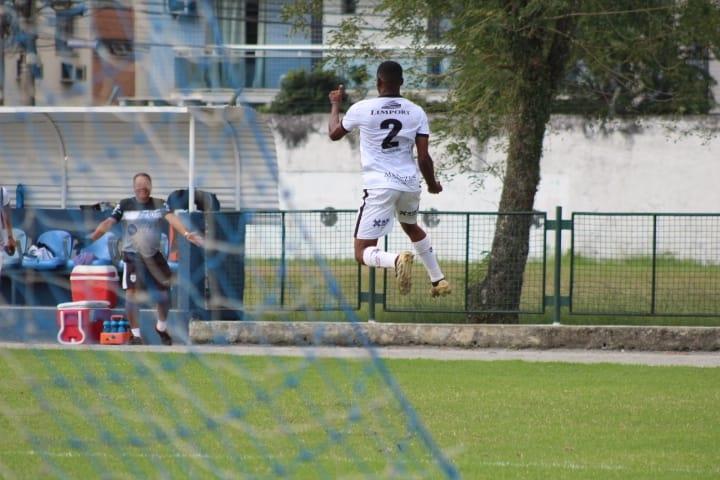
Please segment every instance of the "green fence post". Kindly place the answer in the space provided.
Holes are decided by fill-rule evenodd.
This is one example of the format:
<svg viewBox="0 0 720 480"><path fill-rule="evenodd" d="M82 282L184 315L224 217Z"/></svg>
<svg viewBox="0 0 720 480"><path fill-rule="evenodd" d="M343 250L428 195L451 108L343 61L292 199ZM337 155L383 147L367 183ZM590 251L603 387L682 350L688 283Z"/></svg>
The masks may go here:
<svg viewBox="0 0 720 480"><path fill-rule="evenodd" d="M650 311L651 315L655 315L656 295L656 281L657 273L656 269L657 259L657 215L654 214L652 217L653 230L652 235L652 254L651 277L651 288Z"/></svg>
<svg viewBox="0 0 720 480"><path fill-rule="evenodd" d="M466 313L469 308L469 297L468 290L469 280L470 244L470 214L469 212L465 214L466 219L465 242L465 256L464 289L465 293L464 306Z"/></svg>
<svg viewBox="0 0 720 480"><path fill-rule="evenodd" d="M283 307L285 302L285 293L287 269L286 264L286 219L285 210L281 214L281 244L280 275L280 306Z"/></svg>
<svg viewBox="0 0 720 480"><path fill-rule="evenodd" d="M555 225L555 249L554 272L554 281L553 304L554 309L553 316L553 324L560 325L561 309L561 273L562 251L561 243L562 241L562 206L556 206Z"/></svg>

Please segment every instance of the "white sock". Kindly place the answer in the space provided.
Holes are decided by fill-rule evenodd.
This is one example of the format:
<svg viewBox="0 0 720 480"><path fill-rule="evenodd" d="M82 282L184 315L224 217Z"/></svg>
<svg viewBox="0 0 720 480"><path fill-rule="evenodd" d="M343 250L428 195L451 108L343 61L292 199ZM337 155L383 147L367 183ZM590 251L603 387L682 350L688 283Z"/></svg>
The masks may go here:
<svg viewBox="0 0 720 480"><path fill-rule="evenodd" d="M134 337L139 337L141 336L140 332L140 328L131 328L131 332Z"/></svg>
<svg viewBox="0 0 720 480"><path fill-rule="evenodd" d="M395 261L398 255L396 253L386 252L375 246L364 248L363 255L363 261L366 266L384 268L395 268Z"/></svg>
<svg viewBox="0 0 720 480"><path fill-rule="evenodd" d="M161 332L163 332L167 330L167 321L165 321L157 320L156 327L157 330Z"/></svg>
<svg viewBox="0 0 720 480"><path fill-rule="evenodd" d="M436 282L444 278L444 276L441 270L435 254L433 250L429 236L426 235L422 240L413 243L414 248L418 256L421 260L429 275L431 282Z"/></svg>

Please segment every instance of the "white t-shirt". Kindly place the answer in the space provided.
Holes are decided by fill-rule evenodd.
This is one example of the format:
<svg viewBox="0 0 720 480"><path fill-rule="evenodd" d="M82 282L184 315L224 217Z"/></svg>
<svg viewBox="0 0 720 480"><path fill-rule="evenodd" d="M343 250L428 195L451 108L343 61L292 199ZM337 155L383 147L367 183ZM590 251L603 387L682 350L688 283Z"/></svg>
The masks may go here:
<svg viewBox="0 0 720 480"><path fill-rule="evenodd" d="M351 106L341 121L342 127L349 132L356 128L360 129L360 148L363 177L363 188L388 188L403 191L421 191L420 182L421 176L413 154L416 137L420 135L429 136L430 132L426 114L421 107L400 96L385 96L360 101Z"/></svg>

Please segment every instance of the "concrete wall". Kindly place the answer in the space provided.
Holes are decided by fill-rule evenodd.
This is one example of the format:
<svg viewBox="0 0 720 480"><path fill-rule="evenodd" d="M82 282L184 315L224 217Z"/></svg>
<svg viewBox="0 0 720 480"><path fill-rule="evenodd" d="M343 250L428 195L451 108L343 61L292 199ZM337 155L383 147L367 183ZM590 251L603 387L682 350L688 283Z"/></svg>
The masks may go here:
<svg viewBox="0 0 720 480"><path fill-rule="evenodd" d="M654 351L717 351L720 347L720 329L711 327L643 327L621 326L584 326L427 324L291 322L254 322L194 321L189 324L189 337L194 344L214 343L218 344L303 345L365 346L368 342L377 346L422 346L464 348L552 349L557 348Z"/></svg>
<svg viewBox="0 0 720 480"><path fill-rule="evenodd" d="M558 204L568 211L697 212L717 212L720 208L720 190L716 187L720 174L720 136L720 117L713 115L676 121L660 118L612 121L604 125L591 124L578 117L562 116L554 117L546 135L544 154L541 163L541 180L535 202L535 209L552 213ZM281 208L355 208L359 206L362 192L358 140L351 136L333 143L327 137L327 116L318 114L290 121L276 118L272 120L281 182ZM502 182L496 177L486 177L483 188L475 189L466 174L444 182L444 191L439 195L423 194L421 208L454 211L496 211ZM504 157L500 140L476 157L476 162L501 162ZM430 149L436 163L443 163L444 155L434 144ZM303 131L307 132L307 139L297 141ZM294 126L292 135L287 133Z"/></svg>

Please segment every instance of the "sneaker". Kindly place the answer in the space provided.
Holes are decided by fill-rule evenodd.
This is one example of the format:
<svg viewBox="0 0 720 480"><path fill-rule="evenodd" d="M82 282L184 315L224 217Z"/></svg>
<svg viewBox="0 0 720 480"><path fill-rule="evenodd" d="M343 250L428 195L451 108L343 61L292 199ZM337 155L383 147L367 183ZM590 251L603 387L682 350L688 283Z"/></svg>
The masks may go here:
<svg viewBox="0 0 720 480"><path fill-rule="evenodd" d="M170 335L169 335L167 331L161 331L157 329L157 327L156 326L155 330L158 334L159 335L163 345L167 345L168 346L172 345L172 339Z"/></svg>
<svg viewBox="0 0 720 480"><path fill-rule="evenodd" d="M128 343L131 345L143 345L144 343L142 337L136 336L135 336L131 334L131 336Z"/></svg>
<svg viewBox="0 0 720 480"><path fill-rule="evenodd" d="M402 295L407 295L411 289L412 268L414 259L414 255L408 251L404 251L399 254L396 262L395 271L399 292Z"/></svg>
<svg viewBox="0 0 720 480"><path fill-rule="evenodd" d="M432 286L430 292L432 297L436 297L445 296L449 295L452 291L451 287L448 281L442 278L436 285Z"/></svg>

